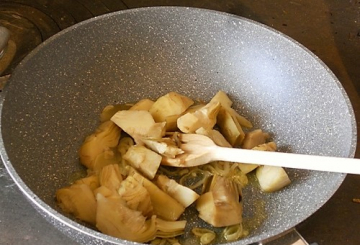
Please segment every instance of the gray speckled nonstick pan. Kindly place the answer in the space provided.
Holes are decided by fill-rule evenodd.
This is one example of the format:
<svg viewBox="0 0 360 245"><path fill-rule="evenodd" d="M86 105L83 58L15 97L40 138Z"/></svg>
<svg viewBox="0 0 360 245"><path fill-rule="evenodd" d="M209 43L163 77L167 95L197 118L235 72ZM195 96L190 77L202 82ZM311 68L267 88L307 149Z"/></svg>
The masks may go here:
<svg viewBox="0 0 360 245"><path fill-rule="evenodd" d="M227 14L206 10L175 7L160 7L130 10L114 13L95 18L76 25L52 37L38 47L16 68L6 88L1 114L1 154L7 169L15 181L34 206L62 231L84 244L134 244L107 236L76 222L59 210L54 199L55 190L67 185L72 175L81 168L78 159L77 151L85 136L92 132L98 124L100 111L108 104L131 102L147 97L154 99L170 91L175 91L196 99L208 100L219 90L224 90L235 102L235 108L254 123L255 127L270 132L281 151L347 157L353 157L356 143L356 126L352 107L344 90L335 76L319 59L298 43L273 29L246 19ZM292 182L290 186L274 194L262 194L256 185L250 185L244 191L244 219L252 228L248 237L232 244L249 244L273 237L293 227L311 215L329 199L345 178L345 174L294 170L288 169ZM184 244L195 244L190 235Z"/></svg>

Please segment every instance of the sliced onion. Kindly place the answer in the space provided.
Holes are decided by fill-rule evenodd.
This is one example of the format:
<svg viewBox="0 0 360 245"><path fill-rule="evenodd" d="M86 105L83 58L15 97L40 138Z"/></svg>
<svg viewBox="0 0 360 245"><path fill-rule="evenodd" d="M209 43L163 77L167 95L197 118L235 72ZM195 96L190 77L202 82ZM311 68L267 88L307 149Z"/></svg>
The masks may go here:
<svg viewBox="0 0 360 245"><path fill-rule="evenodd" d="M204 228L194 228L193 227L192 232L195 236L199 237L201 245L205 245L209 244L214 241L214 240L216 237L216 235L214 231Z"/></svg>
<svg viewBox="0 0 360 245"><path fill-rule="evenodd" d="M244 230L242 224L236 224L238 225L229 226L224 229L223 234L224 238L228 241L233 241L237 240L242 237L248 235L248 231Z"/></svg>

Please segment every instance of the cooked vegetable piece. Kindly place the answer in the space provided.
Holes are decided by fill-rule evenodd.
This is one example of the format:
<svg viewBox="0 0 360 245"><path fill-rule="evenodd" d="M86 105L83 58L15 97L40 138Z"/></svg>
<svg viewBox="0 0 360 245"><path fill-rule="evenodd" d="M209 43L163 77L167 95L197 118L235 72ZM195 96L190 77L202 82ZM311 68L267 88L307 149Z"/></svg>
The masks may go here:
<svg viewBox="0 0 360 245"><path fill-rule="evenodd" d="M81 179L74 183L73 185L59 189L56 193L56 198L59 205L65 213L66 212L72 214L77 218L81 220L89 223L95 225L96 209L96 202L93 190L98 187L97 175L93 175L82 179Z"/></svg>
<svg viewBox="0 0 360 245"><path fill-rule="evenodd" d="M102 153L110 148L117 147L121 133L121 130L114 123L110 121L106 121L99 126L94 133L87 137L79 150L80 162L88 168L92 170L94 169L94 161L98 155Z"/></svg>
<svg viewBox="0 0 360 245"><path fill-rule="evenodd" d="M164 175L157 175L155 181L156 185L162 190L178 201L181 204L185 207L189 206L198 199L199 195L194 191L193 190L178 183L175 180L171 179Z"/></svg>
<svg viewBox="0 0 360 245"><path fill-rule="evenodd" d="M170 238L178 236L184 233L184 230L187 222L185 221L187 220L171 221L167 221L157 217L156 220L156 229L157 227L156 237L166 238Z"/></svg>
<svg viewBox="0 0 360 245"><path fill-rule="evenodd" d="M117 196L117 193L112 190L111 190L105 186L102 186L98 187L98 188L93 191L95 192L93 192L95 197L98 195L96 194L100 194L105 197L115 196L113 195Z"/></svg>
<svg viewBox="0 0 360 245"><path fill-rule="evenodd" d="M237 111L232 108L227 108L228 112L234 117L235 117L240 125L246 128L251 128L253 127L252 123L243 116L238 113Z"/></svg>
<svg viewBox="0 0 360 245"><path fill-rule="evenodd" d="M269 137L270 136L266 133L264 133L261 129L257 129L250 132L246 133L244 139L242 143L242 148L247 149L251 149L259 145L264 144Z"/></svg>
<svg viewBox="0 0 360 245"><path fill-rule="evenodd" d="M223 231L223 235L227 242L228 241L235 241L243 237L248 235L248 231L243 229L243 225L241 224L237 224L235 225L229 226L224 229Z"/></svg>
<svg viewBox="0 0 360 245"><path fill-rule="evenodd" d="M134 210L140 211L144 217L151 217L153 214L153 206L151 200L150 195L145 187L140 183L132 176L128 176L125 180L121 182L120 189L119 187L118 192L121 197L126 203L128 207Z"/></svg>
<svg viewBox="0 0 360 245"><path fill-rule="evenodd" d="M197 110L193 112L189 112L179 117L177 121L177 125L180 130L185 133L194 133L198 128L202 127L208 130L212 129L216 123L216 118L220 108L220 103L218 102L209 102L209 103Z"/></svg>
<svg viewBox="0 0 360 245"><path fill-rule="evenodd" d="M103 168L102 169L99 176L100 185L103 186L107 187L110 190L114 192L117 192L123 179L120 172L119 165L117 164L110 164L112 165L108 165Z"/></svg>
<svg viewBox="0 0 360 245"><path fill-rule="evenodd" d="M208 229L202 228L194 228L193 227L192 232L195 236L199 237L201 245L206 245L211 243L215 240L216 236L215 232Z"/></svg>
<svg viewBox="0 0 360 245"><path fill-rule="evenodd" d="M156 216L152 216L149 220L145 218L140 211L133 210L128 207L123 199L119 196L115 196L105 197L99 193L96 197L97 202L96 219L96 227L102 232L109 235L120 238L136 242L144 243L150 241L155 238L156 230Z"/></svg>
<svg viewBox="0 0 360 245"><path fill-rule="evenodd" d="M157 216L166 220L174 221L178 219L185 209L181 204L169 195L163 191L153 183L138 173L135 172L133 175L134 178L146 188L150 195L151 201L153 205L154 212Z"/></svg>
<svg viewBox="0 0 360 245"><path fill-rule="evenodd" d="M99 187L100 183L98 176L95 174L89 174L88 176L81 178L75 181L74 184L85 184L89 186L91 190L94 190Z"/></svg>
<svg viewBox="0 0 360 245"><path fill-rule="evenodd" d="M108 165L117 164L120 162L120 157L116 151L117 150L110 149L106 149L108 150L104 150L103 152L96 156L94 162L93 160L93 165L92 169L94 172L98 172L102 170L101 169Z"/></svg>
<svg viewBox="0 0 360 245"><path fill-rule="evenodd" d="M162 158L160 155L149 149L144 146L138 145L133 145L135 146L131 146L123 157L125 160L129 162L132 166L143 174L150 179L153 179L160 165Z"/></svg>
<svg viewBox="0 0 360 245"><path fill-rule="evenodd" d="M119 111L110 119L134 139L136 143L141 142L142 137L143 138L159 139L164 136L165 132L165 122L160 123L156 123L153 118L149 111L144 111L130 110L126 111Z"/></svg>
<svg viewBox="0 0 360 245"><path fill-rule="evenodd" d="M130 106L125 105L121 104L117 104L115 105L107 105L102 111L100 117L100 121L103 122L110 120L111 117L117 112L121 110L126 110L130 108Z"/></svg>
<svg viewBox="0 0 360 245"><path fill-rule="evenodd" d="M157 99L150 109L150 112L156 122L164 122L168 116L180 115L190 106L194 103L194 101L187 97L183 95L181 95L175 92L169 92L169 93Z"/></svg>
<svg viewBox="0 0 360 245"><path fill-rule="evenodd" d="M198 110L199 110L207 104L205 103L198 103L194 104L187 109L183 114L190 113L192 113Z"/></svg>
<svg viewBox="0 0 360 245"><path fill-rule="evenodd" d="M228 108L232 106L233 102L232 101L225 92L220 90L220 91L217 92L210 101L211 102L218 102L220 103L222 107Z"/></svg>
<svg viewBox="0 0 360 245"><path fill-rule="evenodd" d="M126 153L129 148L134 145L134 142L132 138L130 137L124 136L126 137L121 138L118 145L117 149L121 156L123 157Z"/></svg>
<svg viewBox="0 0 360 245"><path fill-rule="evenodd" d="M277 147L276 143L274 142L267 142L269 143L262 144L257 146L251 149L255 150L270 151L276 151Z"/></svg>
<svg viewBox="0 0 360 245"><path fill-rule="evenodd" d="M216 237L216 234L214 233L205 233L207 234L203 234L200 238L200 244L203 245L209 244L213 242L211 241L214 241Z"/></svg>
<svg viewBox="0 0 360 245"><path fill-rule="evenodd" d="M139 101L132 106L129 110L136 110L141 111L141 110L145 111L149 111L152 106L154 103L155 102L149 99L143 99Z"/></svg>
<svg viewBox="0 0 360 245"><path fill-rule="evenodd" d="M230 114L226 109L222 108L221 108L218 114L217 121L218 119L218 124L220 128L220 131L230 144L235 147L241 144L245 136L245 134L241 126L238 122L235 117Z"/></svg>
<svg viewBox="0 0 360 245"><path fill-rule="evenodd" d="M211 179L208 190L205 190L205 193L201 195L197 201L196 208L199 212L199 217L208 223L215 227L223 227L238 224L242 222L242 211L243 209L241 201L241 192L239 186L235 183L229 178L218 175L214 175Z"/></svg>
<svg viewBox="0 0 360 245"><path fill-rule="evenodd" d="M233 103L226 93L222 91L218 91L216 95L211 99L211 101L220 103L222 108L229 112L233 117L237 119L238 123L242 126L249 128L252 128L252 125L250 121L249 121L244 117L239 114L232 108L231 107Z"/></svg>
<svg viewBox="0 0 360 245"><path fill-rule="evenodd" d="M241 171L245 174L247 174L251 172L256 169L259 165L257 164L252 164L242 163L238 163L238 165Z"/></svg>
<svg viewBox="0 0 360 245"><path fill-rule="evenodd" d="M209 233L213 233L215 232L209 229L205 228L203 228L196 227L191 230L191 231L194 235L199 237L203 235L204 234Z"/></svg>
<svg viewBox="0 0 360 245"><path fill-rule="evenodd" d="M238 184L241 188L245 187L248 183L248 178L245 173L242 172L239 166L239 163L235 163L226 161L219 161L215 162L212 162L203 166L202 165L202 169L214 174L227 177L231 179L234 183Z"/></svg>
<svg viewBox="0 0 360 245"><path fill-rule="evenodd" d="M272 166L261 166L256 169L256 176L258 180L259 184L261 188L264 192L273 192L277 191L290 184L291 182L286 172L282 167Z"/></svg>
<svg viewBox="0 0 360 245"><path fill-rule="evenodd" d="M174 115L170 116L167 116L164 121L166 122L166 131L169 132L173 132L177 130L178 129L177 126L177 119L182 115Z"/></svg>

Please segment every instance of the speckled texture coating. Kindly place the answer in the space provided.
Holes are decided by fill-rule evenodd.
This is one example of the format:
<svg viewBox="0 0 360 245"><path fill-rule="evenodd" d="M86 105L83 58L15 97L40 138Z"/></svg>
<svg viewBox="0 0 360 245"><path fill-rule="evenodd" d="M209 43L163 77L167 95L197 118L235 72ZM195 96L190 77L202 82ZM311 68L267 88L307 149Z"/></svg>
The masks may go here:
<svg viewBox="0 0 360 245"><path fill-rule="evenodd" d="M176 7L162 7L131 10L100 16L76 25L50 38L30 54L15 70L6 89L6 97L2 104L1 127L1 152L6 168L34 206L51 222L67 234L83 244L134 244L109 237L79 224L59 213L54 200L55 190L67 184L70 176L80 168L77 157L77 150L83 140L98 124L100 110L108 104L130 102L146 97L154 99L172 90L203 100L209 99L220 89L226 91L234 101L235 108L253 122L256 128L261 128L271 133L281 150L302 153L349 157L353 157L355 151L356 129L353 111L347 96L335 76L317 57L293 40L265 26L246 19L213 11ZM249 237L234 243L239 245L257 242L277 235L291 228L311 215L327 201L343 181L345 174L292 170L287 170L293 183L287 188L275 194L265 195L260 193L257 186L251 185L244 190L244 220L254 225ZM254 222L253 217L258 210L265 214L265 219L257 218ZM196 243L190 236L185 244ZM197 223L197 219L191 218L189 224Z"/></svg>

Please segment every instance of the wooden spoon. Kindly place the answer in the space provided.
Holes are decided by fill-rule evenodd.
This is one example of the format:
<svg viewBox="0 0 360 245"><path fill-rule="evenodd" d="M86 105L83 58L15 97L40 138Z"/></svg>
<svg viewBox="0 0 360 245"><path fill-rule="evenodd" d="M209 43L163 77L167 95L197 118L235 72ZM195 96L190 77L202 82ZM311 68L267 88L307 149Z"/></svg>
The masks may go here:
<svg viewBox="0 0 360 245"><path fill-rule="evenodd" d="M356 174L360 174L360 159L335 157L312 155L290 153L263 151L223 147L217 146L209 137L196 134L180 134L179 138L182 143L180 147L185 153L173 158L166 158L163 162L164 165L179 167L189 167L201 165L214 161L224 161L245 163L252 164L277 166L291 168L313 170L345 173Z"/></svg>

